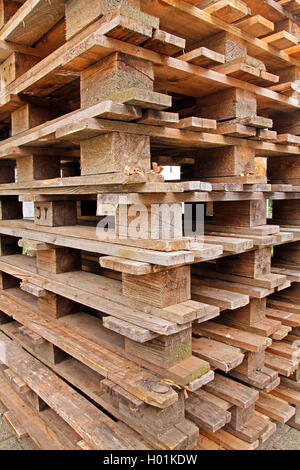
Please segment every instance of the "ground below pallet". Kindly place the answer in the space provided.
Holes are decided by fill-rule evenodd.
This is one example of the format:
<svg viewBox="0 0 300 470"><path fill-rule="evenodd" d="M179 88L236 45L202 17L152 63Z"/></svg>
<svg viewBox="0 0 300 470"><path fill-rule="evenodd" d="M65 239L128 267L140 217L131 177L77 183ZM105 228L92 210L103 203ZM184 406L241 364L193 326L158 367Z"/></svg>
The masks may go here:
<svg viewBox="0 0 300 470"><path fill-rule="evenodd" d="M33 442L30 438L18 439L14 436L9 427L6 423L4 423L1 417L1 413L3 410L0 404L0 451L5 450L37 450L37 448Z"/></svg>
<svg viewBox="0 0 300 470"><path fill-rule="evenodd" d="M261 446L259 450L300 450L300 431L292 428L286 425L277 424L277 431L271 439ZM36 447L30 438L18 439L14 436L8 426L3 421L0 416L0 450L36 450ZM0 413L1 411L1 405L0 407Z"/></svg>

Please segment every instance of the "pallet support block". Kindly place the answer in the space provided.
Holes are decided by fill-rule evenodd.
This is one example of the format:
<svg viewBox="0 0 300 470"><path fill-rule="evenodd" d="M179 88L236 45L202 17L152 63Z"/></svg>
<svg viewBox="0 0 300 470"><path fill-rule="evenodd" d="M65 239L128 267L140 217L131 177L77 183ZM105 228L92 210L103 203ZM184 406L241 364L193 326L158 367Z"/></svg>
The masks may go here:
<svg viewBox="0 0 300 470"><path fill-rule="evenodd" d="M255 408L255 404L251 404L250 406L246 408L242 408L237 406L233 406L230 410L231 416L231 420L230 425L233 429L240 430L245 426L250 419L250 418L254 416Z"/></svg>
<svg viewBox="0 0 300 470"><path fill-rule="evenodd" d="M245 41L241 39L236 36L226 32L221 32L204 41L202 45L219 53L225 56L225 62L227 63L231 62L236 59L247 55L247 45Z"/></svg>
<svg viewBox="0 0 300 470"><path fill-rule="evenodd" d="M142 344L127 338L125 340L125 349L128 354L132 355L132 357L136 356L142 359L146 358L147 362L152 363L165 369L172 367L192 355L192 332L191 328L187 328L186 330L170 336L161 336L146 343Z"/></svg>
<svg viewBox="0 0 300 470"><path fill-rule="evenodd" d="M239 276L247 277L257 279L263 278L266 275L271 273L271 252L270 248L262 248L250 252L244 253L234 256L224 258L217 260L216 264L216 268L218 272L238 275Z"/></svg>
<svg viewBox="0 0 300 470"><path fill-rule="evenodd" d="M150 171L151 167L150 140L149 136L132 135L125 132L114 132L107 134L98 136L81 142L81 175L88 175L117 172L123 172L127 166L131 171L135 169L139 169L139 171Z"/></svg>
<svg viewBox="0 0 300 470"><path fill-rule="evenodd" d="M127 424L140 433L147 436L147 440L156 447L167 450L192 448L199 433L198 427L185 418L184 396L182 392L178 392L178 401L162 411L150 405L146 405L142 402L132 401L131 395L125 392L122 388L117 386L111 381L105 380L101 382L102 398L109 411L114 415L114 409ZM158 386L163 394L165 385L163 383ZM149 383L149 387L156 385Z"/></svg>
<svg viewBox="0 0 300 470"><path fill-rule="evenodd" d="M255 94L239 88L231 88L224 91L220 91L214 94L204 98L198 99L199 115L204 118L214 119L218 121L222 121L234 119L241 119L257 115L257 102Z"/></svg>
<svg viewBox="0 0 300 470"><path fill-rule="evenodd" d="M262 299L250 299L250 303L246 306L229 312L227 318L233 322L244 324L250 326L255 326L256 323L264 320L266 316L266 298Z"/></svg>
<svg viewBox="0 0 300 470"><path fill-rule="evenodd" d="M46 295L38 298L37 302L37 306L44 312L50 315L55 318L60 318L64 316L76 313L80 310L80 307L73 301L61 296L48 291L47 290Z"/></svg>
<svg viewBox="0 0 300 470"><path fill-rule="evenodd" d="M37 251L36 259L37 267L37 271L43 271L50 272L56 274L64 273L69 272L76 271L81 269L81 259L80 252L69 248L65 248L61 247L42 251Z"/></svg>
<svg viewBox="0 0 300 470"><path fill-rule="evenodd" d="M291 82L292 82L296 81L300 79L300 68L297 66L290 66L278 72L280 79L280 83Z"/></svg>
<svg viewBox="0 0 300 470"><path fill-rule="evenodd" d="M134 88L151 91L153 90L154 74L152 63L141 59L137 59L122 53L114 53L81 73L81 103L82 107L90 106L106 100L113 100L118 93ZM87 175L117 172L123 172L126 166L131 170L138 169L142 171L151 170L150 136L131 135L125 132L111 132L81 142L81 175Z"/></svg>
<svg viewBox="0 0 300 470"><path fill-rule="evenodd" d="M14 196L3 196L1 197L0 198L0 220L4 220L21 219L23 218L23 214L22 203L18 201L18 198Z"/></svg>
<svg viewBox="0 0 300 470"><path fill-rule="evenodd" d="M249 377L264 368L265 358L265 351L257 352L258 353L248 351L246 352L245 353L245 357L243 363L236 368L235 367L234 371L244 375L245 377Z"/></svg>
<svg viewBox="0 0 300 470"><path fill-rule="evenodd" d="M2 272L0 272L0 289L4 290L14 288L19 287L20 283L19 279L16 278L6 273Z"/></svg>
<svg viewBox="0 0 300 470"><path fill-rule="evenodd" d="M123 15L144 25L156 29L159 25L159 19L145 13L140 10L140 0L91 0L87 3L83 0L69 0L66 4L66 39L68 40L84 28L102 16L112 14L118 14Z"/></svg>
<svg viewBox="0 0 300 470"><path fill-rule="evenodd" d="M191 277L190 266L184 266L161 272L140 276L132 275L123 273L122 278L122 283L123 295L125 295L145 302L151 305L162 308L181 303L191 299Z"/></svg>
<svg viewBox="0 0 300 470"><path fill-rule="evenodd" d="M29 55L18 52L13 52L13 54L6 59L0 66L0 81L2 90L6 88L10 84L40 61L39 58L32 55Z"/></svg>
<svg viewBox="0 0 300 470"><path fill-rule="evenodd" d="M28 103L16 110L11 113L11 132L13 136L42 124L49 120L53 119L57 116L57 112L55 108L51 106L39 106Z"/></svg>
<svg viewBox="0 0 300 470"><path fill-rule="evenodd" d="M267 217L266 200L252 200L248 201L214 202L213 224L218 225L244 227L253 227L265 225L267 221Z"/></svg>
<svg viewBox="0 0 300 470"><path fill-rule="evenodd" d="M1 235L0 238L0 256L4 256L16 254L20 253L21 249L18 247L18 242L17 238L9 236Z"/></svg>
<svg viewBox="0 0 300 470"><path fill-rule="evenodd" d="M239 178L243 174L254 172L255 168L255 150L249 147L243 146L227 146L229 147L218 148L207 150L202 150L195 155L196 159L194 169L194 178L205 178L207 179L224 177L225 182L227 177L235 177Z"/></svg>

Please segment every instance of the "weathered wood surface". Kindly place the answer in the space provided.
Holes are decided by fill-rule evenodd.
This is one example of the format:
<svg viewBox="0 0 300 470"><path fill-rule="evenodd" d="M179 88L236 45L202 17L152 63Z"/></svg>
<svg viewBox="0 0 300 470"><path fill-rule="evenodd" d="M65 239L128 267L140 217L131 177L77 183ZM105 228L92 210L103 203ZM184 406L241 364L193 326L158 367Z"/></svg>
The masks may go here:
<svg viewBox="0 0 300 470"><path fill-rule="evenodd" d="M113 448L123 450L131 448L131 446L124 435L118 432L112 420L82 397L60 379L52 372L7 338L1 332L0 337L1 350L4 350L4 356L0 356L5 362L5 364L18 374L32 390L36 393L72 427L74 428L83 439L95 449L102 449ZM81 418L84 409L85 421L82 423Z"/></svg>
<svg viewBox="0 0 300 470"><path fill-rule="evenodd" d="M43 337L79 360L85 363L105 377L110 378L121 385L136 396L154 406L161 408L167 407L176 402L178 398L177 394L170 389L167 393L163 395L152 391L146 386L148 380L158 382L153 375L143 370L129 361L110 351L77 334L72 333L67 334L66 329L62 323L59 329L57 323L52 325L51 322L58 321L47 318L39 317L38 313L32 309L32 305L22 303L22 310L26 318L21 318L19 304L20 298L9 295L7 291L0 295L1 309L25 326L27 326ZM130 369L126 368L130 365Z"/></svg>

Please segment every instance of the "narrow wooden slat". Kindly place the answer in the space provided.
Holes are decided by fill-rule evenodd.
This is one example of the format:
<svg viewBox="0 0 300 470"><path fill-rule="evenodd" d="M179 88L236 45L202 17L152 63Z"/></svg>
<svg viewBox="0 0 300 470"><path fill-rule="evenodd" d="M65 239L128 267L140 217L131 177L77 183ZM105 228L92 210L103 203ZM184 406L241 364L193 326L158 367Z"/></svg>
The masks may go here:
<svg viewBox="0 0 300 470"><path fill-rule="evenodd" d="M285 423L290 420L295 413L295 409L283 401L271 395L261 393L259 399L256 403L256 409L262 413L277 421L281 423Z"/></svg>

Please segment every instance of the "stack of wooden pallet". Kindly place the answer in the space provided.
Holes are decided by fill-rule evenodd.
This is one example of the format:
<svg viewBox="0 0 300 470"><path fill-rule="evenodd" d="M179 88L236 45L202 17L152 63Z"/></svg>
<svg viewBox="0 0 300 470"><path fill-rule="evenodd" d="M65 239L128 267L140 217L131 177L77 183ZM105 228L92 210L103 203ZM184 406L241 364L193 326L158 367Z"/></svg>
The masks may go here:
<svg viewBox="0 0 300 470"><path fill-rule="evenodd" d="M300 427L300 207L300 103L300 0L286 0L262 2L234 0L45 0L0 0L0 138L0 399L5 409L4 418L20 438L29 435L41 449L238 449L255 450L276 431L276 421ZM165 178L164 166L180 167L180 179L171 181Z"/></svg>

